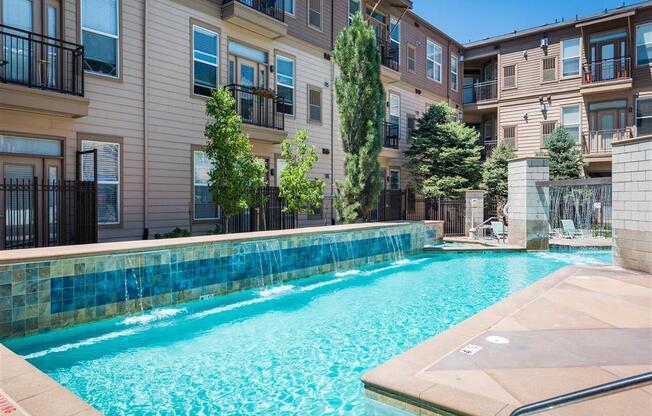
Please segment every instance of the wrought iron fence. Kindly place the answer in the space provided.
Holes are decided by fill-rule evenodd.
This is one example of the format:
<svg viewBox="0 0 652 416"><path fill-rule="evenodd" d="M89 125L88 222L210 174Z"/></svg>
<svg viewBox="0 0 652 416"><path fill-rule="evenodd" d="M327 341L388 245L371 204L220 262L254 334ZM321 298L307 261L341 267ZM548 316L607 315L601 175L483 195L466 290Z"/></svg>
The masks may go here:
<svg viewBox="0 0 652 416"><path fill-rule="evenodd" d="M264 202L259 208L248 208L242 213L229 219L228 230L229 233L234 233L258 231L290 229L297 227L297 215L292 212L284 212L283 210L286 206L285 202L280 197L280 188L268 186L260 190L259 199ZM223 229L226 225L222 222L219 226Z"/></svg>
<svg viewBox="0 0 652 416"><path fill-rule="evenodd" d="M582 67L583 76L582 79L582 84L589 84L628 78L631 78L631 59L628 55L627 57L613 58L594 62L584 63Z"/></svg>
<svg viewBox="0 0 652 416"><path fill-rule="evenodd" d="M89 181L39 181L36 177L32 179L16 179L4 180L0 185L0 195L3 219L0 225L2 239L0 243L2 249L10 249L92 243L97 242L97 214L96 183Z"/></svg>
<svg viewBox="0 0 652 416"><path fill-rule="evenodd" d="M398 45L393 42L379 39L377 39L377 43L379 50L381 58L381 63L382 65L395 71L399 71L399 49Z"/></svg>
<svg viewBox="0 0 652 416"><path fill-rule="evenodd" d="M242 123L281 130L284 130L284 99L271 90L245 86L236 84L229 84L226 87L235 99L236 111L242 117Z"/></svg>
<svg viewBox="0 0 652 416"><path fill-rule="evenodd" d="M5 25L0 24L0 82L24 85L29 87L50 90L71 95L84 96L83 46Z"/></svg>
<svg viewBox="0 0 652 416"><path fill-rule="evenodd" d="M371 221L393 221L408 220L412 221L429 220L444 220L444 234L447 236L460 236L465 234L465 199L453 200L440 200L427 198L408 190L382 190L379 196L378 205L377 209L373 211L368 219Z"/></svg>
<svg viewBox="0 0 652 416"><path fill-rule="evenodd" d="M399 148L399 126L398 124L385 121L383 127L383 143L384 147L388 148L397 149Z"/></svg>
<svg viewBox="0 0 652 416"><path fill-rule="evenodd" d="M498 80L491 80L489 81L476 83L469 85L464 86L464 104L468 104L490 100L497 99L497 86Z"/></svg>
<svg viewBox="0 0 652 416"><path fill-rule="evenodd" d="M633 132L631 127L626 127L628 128L605 130L590 131L582 134L581 149L584 154L611 153L612 143L627 139L633 137Z"/></svg>
<svg viewBox="0 0 652 416"><path fill-rule="evenodd" d="M245 5L264 14L282 22L284 21L285 15L284 4L285 4L284 0L225 0L224 4L235 2Z"/></svg>

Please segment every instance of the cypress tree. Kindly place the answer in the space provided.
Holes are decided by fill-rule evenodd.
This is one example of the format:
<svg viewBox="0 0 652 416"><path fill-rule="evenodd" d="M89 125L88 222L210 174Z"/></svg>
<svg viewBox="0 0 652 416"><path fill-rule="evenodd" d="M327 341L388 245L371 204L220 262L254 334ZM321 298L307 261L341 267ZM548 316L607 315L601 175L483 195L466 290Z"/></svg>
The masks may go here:
<svg viewBox="0 0 652 416"><path fill-rule="evenodd" d="M576 139L563 127L559 127L552 132L544 141L544 150L538 154L549 156L550 160L549 165L549 171L550 179L557 180L579 178L584 164L583 157L581 152L577 145Z"/></svg>

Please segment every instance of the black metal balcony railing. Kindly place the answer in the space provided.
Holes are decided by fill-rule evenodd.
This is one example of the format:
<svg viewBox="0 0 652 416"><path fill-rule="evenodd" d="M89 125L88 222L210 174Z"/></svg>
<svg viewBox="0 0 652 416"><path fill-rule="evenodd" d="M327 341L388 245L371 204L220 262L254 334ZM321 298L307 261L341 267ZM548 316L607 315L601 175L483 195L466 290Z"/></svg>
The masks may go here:
<svg viewBox="0 0 652 416"><path fill-rule="evenodd" d="M582 71L583 75L582 80L582 84L589 84L622 79L631 78L631 60L629 56L626 57L616 58L593 62L583 64Z"/></svg>
<svg viewBox="0 0 652 416"><path fill-rule="evenodd" d="M235 84L229 84L226 87L231 93L235 100L236 110L241 117L243 123L257 126L282 130L284 129L284 108L285 106L283 97L278 96L274 91Z"/></svg>
<svg viewBox="0 0 652 416"><path fill-rule="evenodd" d="M386 41L381 39L377 39L377 45L380 53L382 65L395 71L399 71L399 49L398 45L390 41Z"/></svg>
<svg viewBox="0 0 652 416"><path fill-rule="evenodd" d="M633 137L633 132L631 127L626 127L628 128L592 131L584 132L582 135L581 147L584 154L588 154L607 153L611 152L612 143L627 139Z"/></svg>
<svg viewBox="0 0 652 416"><path fill-rule="evenodd" d="M383 128L383 141L384 147L388 148L397 149L399 148L399 125L397 124L385 121Z"/></svg>
<svg viewBox="0 0 652 416"><path fill-rule="evenodd" d="M17 84L79 96L84 96L83 46L0 24L0 82Z"/></svg>
<svg viewBox="0 0 652 416"><path fill-rule="evenodd" d="M464 104L468 104L497 99L497 86L498 80L489 80L491 81L482 82L464 86Z"/></svg>
<svg viewBox="0 0 652 416"><path fill-rule="evenodd" d="M264 14L282 22L284 22L285 15L284 4L284 0L225 0L224 3L225 5L234 1L247 6Z"/></svg>

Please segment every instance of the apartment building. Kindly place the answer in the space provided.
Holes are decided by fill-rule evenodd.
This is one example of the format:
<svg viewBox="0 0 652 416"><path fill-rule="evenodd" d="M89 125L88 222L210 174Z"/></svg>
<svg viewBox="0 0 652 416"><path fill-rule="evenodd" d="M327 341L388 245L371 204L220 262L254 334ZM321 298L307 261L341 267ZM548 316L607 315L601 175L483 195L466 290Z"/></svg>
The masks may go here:
<svg viewBox="0 0 652 416"><path fill-rule="evenodd" d="M585 173L592 177L611 176L611 143L627 138L652 134L652 1L602 12L591 16L572 19L474 42L464 45L464 121L476 126L488 151L500 140L510 143L520 156L533 155L542 148L545 137L557 127L564 127L576 138L587 163Z"/></svg>
<svg viewBox="0 0 652 416"><path fill-rule="evenodd" d="M134 239L179 227L202 233L214 228L221 212L210 200L207 184L208 161L204 153L205 102L212 89L225 85L231 90L254 151L268 166L266 177L270 185L276 185L284 163L280 156L280 141L302 129L309 129L309 141L316 146L320 157L313 174L327 182L325 208L315 215L300 217L300 225L330 223L334 214L327 196L334 194L335 181L343 177L343 157L332 85L338 70L330 57L334 40L356 11L364 14L377 33L382 63L382 78L388 99L381 157L387 189L402 189L406 184L402 153L416 118L430 105L444 101L462 111L463 46L410 11L411 0L0 0L2 51L0 94L0 161L4 181L60 183L65 180L97 178L97 204L100 241ZM21 234L29 245L50 245L74 203L56 199L48 189L40 195L17 201L4 196L3 247L11 231L22 226L43 229L44 238L35 236L36 231Z"/></svg>

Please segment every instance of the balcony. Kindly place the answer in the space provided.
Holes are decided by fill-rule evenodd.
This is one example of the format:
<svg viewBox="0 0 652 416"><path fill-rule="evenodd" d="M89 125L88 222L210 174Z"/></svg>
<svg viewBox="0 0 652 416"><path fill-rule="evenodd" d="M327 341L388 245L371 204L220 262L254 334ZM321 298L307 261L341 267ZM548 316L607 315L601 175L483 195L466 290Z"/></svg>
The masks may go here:
<svg viewBox="0 0 652 416"><path fill-rule="evenodd" d="M385 148L395 149L399 149L399 125L397 124L385 121L383 128L383 144Z"/></svg>
<svg viewBox="0 0 652 416"><path fill-rule="evenodd" d="M498 80L492 80L488 81L482 82L464 86L463 96L464 102L464 112L484 112L488 110L494 110L497 106Z"/></svg>
<svg viewBox="0 0 652 416"><path fill-rule="evenodd" d="M221 9L222 19L230 22L249 30L271 39L275 39L287 35L287 26L285 22L284 0L224 0Z"/></svg>
<svg viewBox="0 0 652 416"><path fill-rule="evenodd" d="M288 136L284 128L284 100L273 91L266 89L257 88L234 84L231 84L226 86L234 98L237 112L242 118L242 127L243 133L247 134L251 139L275 143L279 143Z"/></svg>
<svg viewBox="0 0 652 416"><path fill-rule="evenodd" d="M0 106L4 107L72 117L81 117L88 114L88 101L84 96L83 46L63 41L16 28L0 24L0 34L2 41L0 47Z"/></svg>
<svg viewBox="0 0 652 416"><path fill-rule="evenodd" d="M581 94L587 94L602 93L616 91L620 91L632 88L631 57L623 57L582 64L582 79Z"/></svg>
<svg viewBox="0 0 652 416"><path fill-rule="evenodd" d="M628 128L605 130L590 131L582 133L581 148L583 155L593 155L597 156L604 155L608 155L611 153L612 143L631 138L633 137L633 132L631 127L626 127Z"/></svg>
<svg viewBox="0 0 652 416"><path fill-rule="evenodd" d="M381 77L390 82L395 82L400 80L399 53L399 46L389 41L377 39L377 46L380 54L381 62Z"/></svg>

